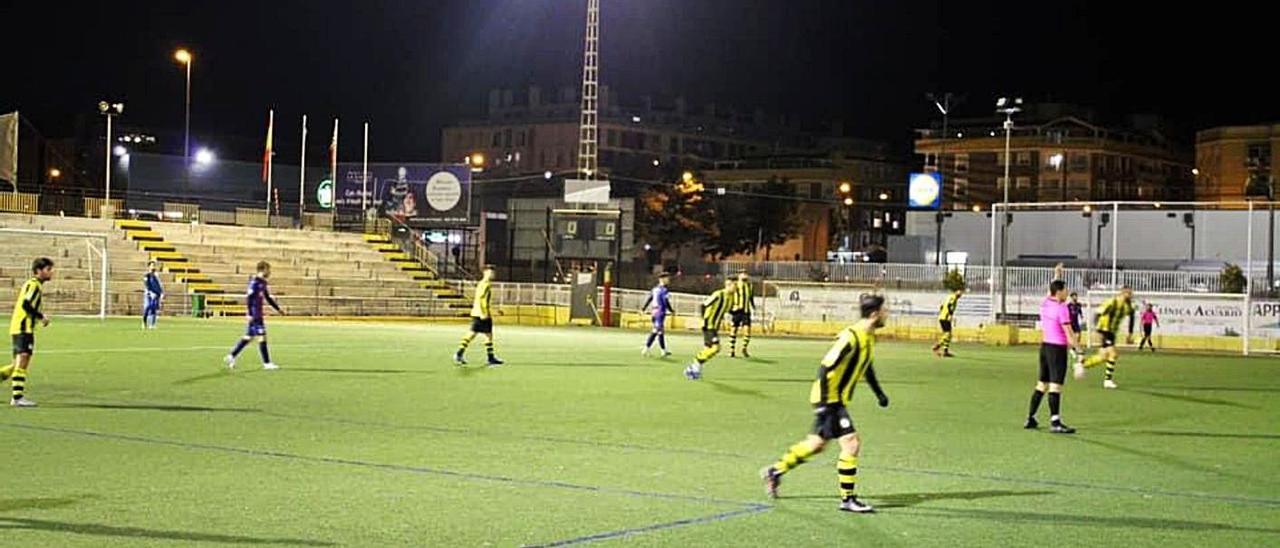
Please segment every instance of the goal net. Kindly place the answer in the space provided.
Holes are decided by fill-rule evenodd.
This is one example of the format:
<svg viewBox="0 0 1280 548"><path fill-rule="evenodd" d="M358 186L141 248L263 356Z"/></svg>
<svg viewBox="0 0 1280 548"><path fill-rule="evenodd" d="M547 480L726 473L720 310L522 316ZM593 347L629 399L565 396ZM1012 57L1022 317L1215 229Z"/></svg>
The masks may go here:
<svg viewBox="0 0 1280 548"><path fill-rule="evenodd" d="M1132 301L1135 313L1132 320L1124 319L1117 327L1117 344L1139 346L1144 333L1143 314L1148 305L1154 314L1152 326L1152 341L1156 347L1174 350L1206 350L1223 352L1258 353L1276 353L1280 342L1280 302L1248 299L1243 294L1134 291ZM1091 347L1099 343L1095 333L1097 312L1103 303L1117 294L1117 289L1089 290L1081 300Z"/></svg>
<svg viewBox="0 0 1280 548"><path fill-rule="evenodd" d="M55 264L55 278L44 291L43 307L52 315L84 315L105 318L108 313L109 265L108 237L103 234L0 227L0 306L6 312L12 309L18 289L32 276L31 266L34 260L41 257L51 258Z"/></svg>

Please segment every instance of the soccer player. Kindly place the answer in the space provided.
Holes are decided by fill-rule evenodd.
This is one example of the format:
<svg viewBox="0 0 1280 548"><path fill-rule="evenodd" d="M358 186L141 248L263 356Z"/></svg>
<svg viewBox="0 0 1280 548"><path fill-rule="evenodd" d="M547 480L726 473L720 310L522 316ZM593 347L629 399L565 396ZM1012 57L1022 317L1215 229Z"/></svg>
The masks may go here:
<svg viewBox="0 0 1280 548"><path fill-rule="evenodd" d="M1152 337L1153 326L1159 326L1159 321L1152 304L1145 302L1141 317L1141 322L1143 335L1139 347L1139 351L1143 350L1144 345L1148 345L1153 353L1156 351Z"/></svg>
<svg viewBox="0 0 1280 548"><path fill-rule="evenodd" d="M720 345L718 331L734 293L736 285L733 279L726 276L723 289L714 291L701 305L702 324L701 326L704 339L704 347L695 357L695 361L687 366L683 373L688 380L697 380L701 378L703 365L720 352Z"/></svg>
<svg viewBox="0 0 1280 548"><path fill-rule="evenodd" d="M37 323L46 328L50 323L50 318L42 313L43 284L53 278L54 262L47 258L40 258L33 261L32 268L33 276L21 287L14 305L9 331L12 340L13 354L13 362L0 370L0 383L8 379L11 383L11 406L20 408L37 406L35 402L25 397L25 387L35 344L34 335Z"/></svg>
<svg viewBox="0 0 1280 548"><path fill-rule="evenodd" d="M280 308L270 293L268 287L268 279L271 273L271 265L265 261L260 261L257 265L257 273L250 279L247 292L247 316L248 322L246 332L231 351L223 360L228 368L234 369L236 359L243 349L255 339L259 340L259 350L264 370L275 370L279 367L273 363L270 357L264 316L265 307L268 303L278 314L285 315L284 311Z"/></svg>
<svg viewBox="0 0 1280 548"><path fill-rule="evenodd" d="M1102 303L1097 314L1097 332L1101 339L1101 350L1087 359L1081 358L1077 360L1075 367L1075 378L1083 379L1085 370L1106 363L1103 387L1111 390L1117 388L1114 378L1118 354L1116 347L1116 332L1126 317L1132 318L1134 311L1132 303L1132 289L1128 286L1122 286L1120 293Z"/></svg>
<svg viewBox="0 0 1280 548"><path fill-rule="evenodd" d="M157 261L148 261L148 271L144 276L143 329L155 329L164 294L163 287L157 274Z"/></svg>
<svg viewBox="0 0 1280 548"><path fill-rule="evenodd" d="M471 312L471 324L470 331L462 340L454 356L454 363L459 366L466 365L464 355L469 345L479 333L486 337L485 344L487 355L487 366L492 367L497 367L506 363L495 356L491 308L492 284L495 274L494 266L486 266L483 271L482 279L476 286L473 305Z"/></svg>
<svg viewBox="0 0 1280 548"><path fill-rule="evenodd" d="M1074 335L1073 340L1073 347L1079 347L1080 341L1080 335L1082 332L1083 308L1082 304L1078 301L1078 294L1073 291L1070 295L1070 300L1067 305L1071 321L1072 331Z"/></svg>
<svg viewBox="0 0 1280 548"><path fill-rule="evenodd" d="M880 407L888 407L889 400L878 383L872 363L874 359L875 330L884 325L889 313L881 295L863 295L860 300L860 321L840 332L834 344L822 360L811 390L810 401L814 408L815 418L813 429L806 439L790 447L780 460L762 472L768 496L776 498L782 476L823 450L829 440L838 440L840 447L837 469L841 511L860 513L874 512L873 507L856 498L857 467L862 442L847 409L857 382L864 377L874 393Z"/></svg>
<svg viewBox="0 0 1280 548"><path fill-rule="evenodd" d="M1039 426L1036 416L1042 400L1047 392L1051 417L1051 432L1059 434L1072 434L1076 431L1062 422L1060 413L1061 393L1068 366L1068 350L1076 348L1075 336L1069 311L1066 305L1067 297L1066 283L1062 280L1058 279L1051 282L1048 295L1041 304L1040 315L1041 330L1043 334L1039 357L1039 377L1031 398L1029 412L1024 428L1035 429Z"/></svg>
<svg viewBox="0 0 1280 548"><path fill-rule="evenodd" d="M754 290L749 279L749 275L745 272L739 272L737 282L730 308L732 326L730 352L730 358L736 357L736 344L740 328L745 327L745 335L742 347L742 357L750 358L748 347L750 343L752 326L751 315L754 305Z"/></svg>
<svg viewBox="0 0 1280 548"><path fill-rule="evenodd" d="M654 307L651 313L652 319L652 330L647 339L641 354L647 357L655 339L660 347L664 358L671 356L671 352L667 348L665 342L665 320L668 313L675 314L675 310L670 303L670 293L668 288L669 274L664 272L659 275L657 285L653 287L647 299L642 307L642 313L648 312L651 303Z"/></svg>
<svg viewBox="0 0 1280 548"><path fill-rule="evenodd" d="M940 307L938 319L942 334L939 340L932 349L935 355L939 357L953 357L950 350L954 317L958 302L963 295L964 289L961 288L956 290L946 298Z"/></svg>

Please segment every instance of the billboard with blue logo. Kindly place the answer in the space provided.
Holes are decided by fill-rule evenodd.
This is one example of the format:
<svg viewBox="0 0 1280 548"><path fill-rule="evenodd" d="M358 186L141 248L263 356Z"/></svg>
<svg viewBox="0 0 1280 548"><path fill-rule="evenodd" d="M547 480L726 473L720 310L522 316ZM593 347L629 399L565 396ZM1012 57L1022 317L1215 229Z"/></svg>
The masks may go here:
<svg viewBox="0 0 1280 548"><path fill-rule="evenodd" d="M940 174L933 172L927 173L913 173L909 176L908 199L908 205L910 209L923 210L936 210L941 207L942 195L942 182Z"/></svg>

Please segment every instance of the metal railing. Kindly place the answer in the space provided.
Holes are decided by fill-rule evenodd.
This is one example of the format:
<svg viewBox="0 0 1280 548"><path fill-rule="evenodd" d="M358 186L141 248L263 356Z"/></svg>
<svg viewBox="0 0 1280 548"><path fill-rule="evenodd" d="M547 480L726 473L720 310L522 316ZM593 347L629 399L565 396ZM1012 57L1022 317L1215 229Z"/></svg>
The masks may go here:
<svg viewBox="0 0 1280 548"><path fill-rule="evenodd" d="M856 284L890 288L941 288L944 274L953 269L961 271L970 291L989 291L994 282L998 290L1000 269L983 265L958 267L939 265L880 263L772 262L759 263L741 262L723 262L721 266L721 275L731 275L744 270L756 276L777 281L800 281ZM1115 274L1117 285L1127 285L1139 291L1223 293L1220 273L1215 271L1117 270ZM1043 291L1054 278L1054 269L1042 267L1008 267L1006 272L1007 290L1012 291ZM1069 287L1089 289L1113 288L1111 269L1065 269L1064 277ZM1265 288L1265 270L1259 266L1251 273L1255 287Z"/></svg>

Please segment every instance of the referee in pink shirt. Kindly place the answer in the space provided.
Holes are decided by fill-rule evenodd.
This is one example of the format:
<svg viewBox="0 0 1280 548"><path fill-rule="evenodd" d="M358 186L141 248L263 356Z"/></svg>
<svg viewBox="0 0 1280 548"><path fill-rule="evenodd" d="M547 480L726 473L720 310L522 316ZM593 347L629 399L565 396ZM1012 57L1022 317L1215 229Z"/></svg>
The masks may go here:
<svg viewBox="0 0 1280 548"><path fill-rule="evenodd" d="M1029 414L1025 424L1025 429L1035 429L1039 427L1036 415L1047 390L1051 424L1050 432L1058 434L1071 434L1077 431L1062 422L1060 414L1061 392L1068 367L1068 348L1074 348L1075 336L1068 307L1066 303L1068 296L1065 281L1058 279L1051 282L1049 294L1041 304L1040 313L1040 324L1043 335L1039 358L1039 379L1031 396Z"/></svg>

